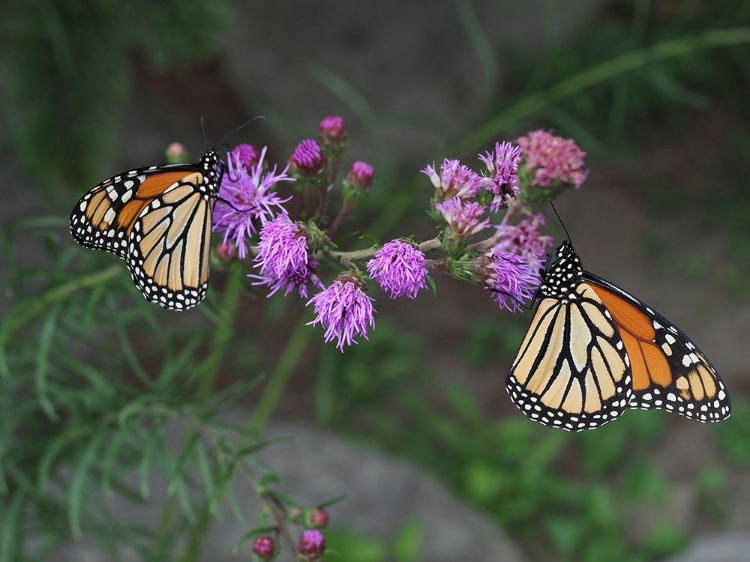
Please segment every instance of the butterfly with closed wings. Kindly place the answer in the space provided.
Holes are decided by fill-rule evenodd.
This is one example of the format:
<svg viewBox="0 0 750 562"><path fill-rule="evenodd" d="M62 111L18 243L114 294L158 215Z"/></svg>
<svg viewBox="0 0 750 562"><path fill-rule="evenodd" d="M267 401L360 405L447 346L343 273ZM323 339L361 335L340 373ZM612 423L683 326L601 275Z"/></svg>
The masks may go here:
<svg viewBox="0 0 750 562"><path fill-rule="evenodd" d="M688 336L657 312L635 297L615 285L584 270L570 242L565 240L548 260L542 272L542 282L534 298L535 314L507 378L506 386L512 401L530 419L545 425L575 431L597 428L621 416L625 409L661 409L703 422L718 422L730 416L730 399L725 385L707 358Z"/></svg>
<svg viewBox="0 0 750 562"><path fill-rule="evenodd" d="M186 310L199 304L206 295L209 277L209 259L213 209L225 169L216 150L210 149L197 163L154 166L132 170L113 176L94 187L79 200L70 217L71 236L81 245L114 253L125 261L135 284L147 300L170 310Z"/></svg>

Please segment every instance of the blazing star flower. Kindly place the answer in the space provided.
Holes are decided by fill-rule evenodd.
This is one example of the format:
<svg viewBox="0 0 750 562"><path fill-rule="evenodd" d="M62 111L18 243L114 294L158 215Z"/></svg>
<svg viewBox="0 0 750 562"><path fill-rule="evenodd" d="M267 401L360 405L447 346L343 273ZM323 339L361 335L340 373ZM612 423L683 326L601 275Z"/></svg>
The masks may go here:
<svg viewBox="0 0 750 562"><path fill-rule="evenodd" d="M292 166L301 173L306 176L318 176L325 168L325 156L316 140L308 139L299 143L295 149L291 158Z"/></svg>
<svg viewBox="0 0 750 562"><path fill-rule="evenodd" d="M485 289L493 291L492 298L499 306L513 312L521 311L523 302L531 299L540 283L540 278L533 264L522 256L508 252L490 252L478 258L477 271L479 280L483 282Z"/></svg>
<svg viewBox="0 0 750 562"><path fill-rule="evenodd" d="M391 298L406 296L412 299L416 298L418 291L427 287L426 279L428 273L423 253L411 243L401 240L395 240L385 244L382 248L376 251L372 259L367 262L367 269L369 274L379 285L385 291L390 293Z"/></svg>
<svg viewBox="0 0 750 562"><path fill-rule="evenodd" d="M346 140L347 132L345 122L343 118L339 116L329 116L320 121L319 130L320 136L325 145L340 146Z"/></svg>
<svg viewBox="0 0 750 562"><path fill-rule="evenodd" d="M325 550L325 540L323 535L318 529L310 529L302 532L298 547L298 552L307 560L311 561L319 559L323 554Z"/></svg>
<svg viewBox="0 0 750 562"><path fill-rule="evenodd" d="M518 170L521 154L521 148L508 142L496 142L494 153L488 151L484 156L480 155L479 159L486 165L490 175L485 184L487 188L494 196L490 209L494 212L498 211L501 207L508 204L519 192L518 181Z"/></svg>
<svg viewBox="0 0 750 562"><path fill-rule="evenodd" d="M242 165L237 156L232 154L228 155L228 172L224 174L213 213L213 231L224 234L223 244L230 242L237 247L239 258L244 259L247 254L247 239L253 236L259 227L279 213L286 214L286 209L281 205L292 198L282 199L273 189L278 182L295 180L287 175L288 167L278 174L276 165L269 171L264 171L264 158L268 148L264 147L255 166L248 169Z"/></svg>
<svg viewBox="0 0 750 562"><path fill-rule="evenodd" d="M579 189L588 175L588 170L583 170L585 153L576 144L574 140L555 136L545 130L535 130L517 139L529 168L535 172L533 185L545 187L549 187L555 182L570 184Z"/></svg>
<svg viewBox="0 0 750 562"><path fill-rule="evenodd" d="M499 241L493 248L493 252L508 252L517 253L526 256L534 256L540 259L546 254L547 248L553 244L553 240L551 236L542 235L539 231L545 224L544 215L536 214L520 221L517 225L501 225L497 227L497 237Z"/></svg>
<svg viewBox="0 0 750 562"><path fill-rule="evenodd" d="M234 147L234 148L231 152L232 155L239 164L249 170L259 162L260 154L256 148L249 144L242 143Z"/></svg>
<svg viewBox="0 0 750 562"><path fill-rule="evenodd" d="M315 260L311 259L305 233L296 222L291 221L287 215L280 215L273 220L265 224L260 232L259 242L257 247L258 253L254 259L255 267L260 269L260 275L248 275L258 280L252 285L267 285L271 290L269 297L283 288L285 297L296 288L300 296L307 297L308 291L307 287L309 283L324 288L314 272L318 264Z"/></svg>
<svg viewBox="0 0 750 562"><path fill-rule="evenodd" d="M433 165L429 165L421 172L428 176L436 189L436 201L441 202L455 197L462 198L472 197L477 194L481 187L483 180L479 175L457 160L446 159L441 166L439 176Z"/></svg>
<svg viewBox="0 0 750 562"><path fill-rule="evenodd" d="M346 273L341 275L327 288L308 301L307 305L313 304L316 318L307 325L315 325L319 323L325 328L325 342L337 339L337 348L343 352L343 346L358 343L353 339L359 335L368 340L368 328L374 328L374 315L375 311L372 305L373 299L364 292L362 281L358 276Z"/></svg>
<svg viewBox="0 0 750 562"><path fill-rule="evenodd" d="M448 228L460 238L466 238L483 230L489 225L489 219L480 222L479 219L486 210L482 205L474 201L465 201L456 197L435 205L436 210L440 212L448 225Z"/></svg>

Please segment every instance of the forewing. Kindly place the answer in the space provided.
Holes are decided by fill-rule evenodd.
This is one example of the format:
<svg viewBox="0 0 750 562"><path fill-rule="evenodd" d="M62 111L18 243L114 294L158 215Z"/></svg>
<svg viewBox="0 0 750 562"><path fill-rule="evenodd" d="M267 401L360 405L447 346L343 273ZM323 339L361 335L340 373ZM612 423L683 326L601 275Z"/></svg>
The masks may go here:
<svg viewBox="0 0 750 562"><path fill-rule="evenodd" d="M206 191L195 188L203 180L199 173L195 173L157 197L144 208L139 218L135 221L126 260L134 282L148 300L168 309L183 310L193 307L204 299L208 287L211 228L211 221L214 199Z"/></svg>
<svg viewBox="0 0 750 562"><path fill-rule="evenodd" d="M70 218L70 231L75 240L83 246L111 252L123 258L127 257L129 245L129 239L136 221L148 205L172 185L182 180L187 176L201 171L196 165L179 164L136 169L112 177L94 187L80 199L74 208Z"/></svg>
<svg viewBox="0 0 750 562"><path fill-rule="evenodd" d="M726 387L714 368L702 352L688 336L660 314L622 289L592 274L586 273L587 280L613 317L631 362L633 381L633 395L627 407L635 409L662 409L704 422L716 422L728 418L731 412L730 400Z"/></svg>
<svg viewBox="0 0 750 562"><path fill-rule="evenodd" d="M508 376L506 386L512 401L525 415L542 424L574 431L597 428L621 415L632 396L630 370L623 343L610 316L601 300L588 284L582 282L576 286L574 297L569 299L545 298L540 301L531 324Z"/></svg>

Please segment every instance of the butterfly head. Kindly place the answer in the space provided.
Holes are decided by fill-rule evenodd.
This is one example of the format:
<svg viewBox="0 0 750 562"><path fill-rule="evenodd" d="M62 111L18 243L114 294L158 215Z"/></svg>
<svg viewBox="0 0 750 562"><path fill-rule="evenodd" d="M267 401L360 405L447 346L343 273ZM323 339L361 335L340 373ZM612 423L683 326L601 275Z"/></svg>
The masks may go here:
<svg viewBox="0 0 750 562"><path fill-rule="evenodd" d="M554 254L550 255L542 273L543 282L540 288L541 295L545 297L566 298L575 293L575 287L583 274L583 270L580 259L569 241L565 240L558 247Z"/></svg>
<svg viewBox="0 0 750 562"><path fill-rule="evenodd" d="M207 151L200 160L199 165L204 171L204 174L209 185L216 185L218 189L226 169L226 165L221 159L217 150L215 148Z"/></svg>

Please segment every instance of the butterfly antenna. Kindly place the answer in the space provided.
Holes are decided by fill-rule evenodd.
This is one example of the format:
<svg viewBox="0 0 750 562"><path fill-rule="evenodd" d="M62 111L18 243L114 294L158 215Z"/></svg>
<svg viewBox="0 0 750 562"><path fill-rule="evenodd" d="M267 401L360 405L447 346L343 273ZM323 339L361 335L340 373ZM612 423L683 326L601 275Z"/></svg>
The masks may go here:
<svg viewBox="0 0 750 562"><path fill-rule="evenodd" d="M265 116L256 116L237 127L233 130L223 136L219 141L219 145L228 137L232 135L258 119L265 119Z"/></svg>
<svg viewBox="0 0 750 562"><path fill-rule="evenodd" d="M204 122L204 118L205 117L201 116L200 120L202 132L204 138L204 142L206 150L208 150L208 145L206 132Z"/></svg>
<svg viewBox="0 0 750 562"><path fill-rule="evenodd" d="M550 200L550 205L559 223L566 235L568 242L572 244L572 241L569 233L566 228L564 224L553 203Z"/></svg>

